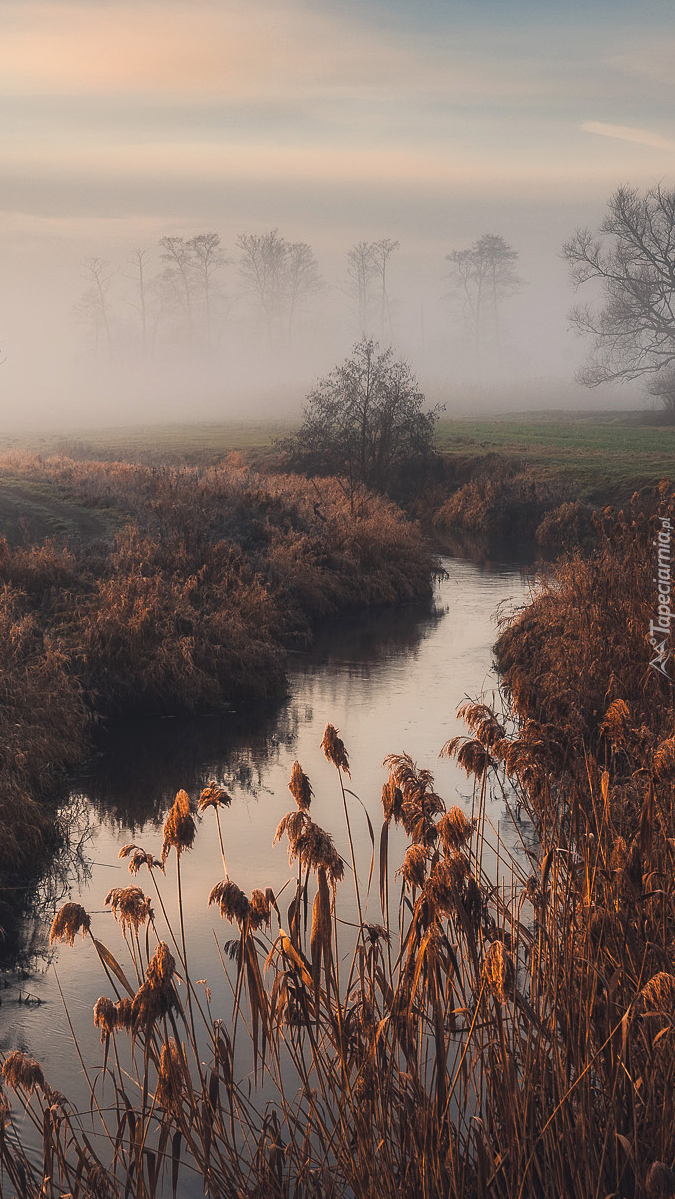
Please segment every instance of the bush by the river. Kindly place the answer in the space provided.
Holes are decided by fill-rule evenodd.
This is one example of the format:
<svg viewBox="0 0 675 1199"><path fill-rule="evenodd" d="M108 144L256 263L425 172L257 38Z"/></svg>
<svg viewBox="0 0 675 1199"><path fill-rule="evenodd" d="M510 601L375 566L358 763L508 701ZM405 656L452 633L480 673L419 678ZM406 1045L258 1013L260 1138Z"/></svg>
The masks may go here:
<svg viewBox="0 0 675 1199"><path fill-rule="evenodd" d="M512 543L533 539L545 515L565 499L565 486L559 479L549 478L530 468L492 454L479 463L475 475L456 489L437 509L433 517L433 524L440 530L462 530Z"/></svg>
<svg viewBox="0 0 675 1199"><path fill-rule="evenodd" d="M55 541L15 546L0 538L0 740L2 747L0 807L5 829L0 855L0 880L29 856L44 834L44 818L35 800L47 791L57 775L83 756L88 722L96 716L136 711L167 713L201 710L241 699L274 695L284 691L286 648L307 642L316 619L351 608L403 602L430 594L434 560L416 526L388 501L365 492L350 502L336 481L324 478L319 488L296 476L263 477L240 467L156 467L13 455L0 459L0 476L39 488L48 506L50 493L87 509L106 509L119 528L110 542L73 537L70 546Z"/></svg>

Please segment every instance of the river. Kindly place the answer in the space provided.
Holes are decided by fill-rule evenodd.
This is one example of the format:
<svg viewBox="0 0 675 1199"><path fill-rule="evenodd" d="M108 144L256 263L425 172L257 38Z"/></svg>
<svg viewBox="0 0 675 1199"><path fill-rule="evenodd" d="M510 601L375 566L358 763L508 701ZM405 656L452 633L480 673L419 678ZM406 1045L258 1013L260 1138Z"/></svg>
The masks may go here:
<svg viewBox="0 0 675 1199"><path fill-rule="evenodd" d="M386 754L405 752L435 774L436 788L449 806L457 802L470 811L473 787L455 763L438 755L445 741L466 730L455 715L465 697L492 699L496 685L492 656L498 613L525 603L531 586L527 574L515 565L484 565L443 556L444 574L431 602L335 622L320 634L310 651L291 654L289 693L283 702L189 719L142 721L115 730L100 742L98 758L71 790L72 837L82 839L82 851L67 881L69 893L90 912L94 934L123 959L120 933L103 901L108 890L135 882L153 894L145 869L133 880L118 855L121 846L132 841L159 855L162 821L179 787L196 799L205 783L216 779L235 799L222 818L229 874L249 894L254 887L280 889L290 874L285 844L271 845L277 823L295 805L287 789L292 763L298 758L314 787L312 818L330 833L347 861L349 853L337 775L319 747L327 721L337 726L349 753L353 788L369 812L377 839L382 821L380 793L387 774L381 763ZM38 916L30 933L36 953L23 977L7 973L0 1011L0 1049L22 1048L39 1058L49 1083L79 1104L88 1102L66 1012L77 1032L81 1052L95 1073L103 1052L92 1019L92 1004L110 989L89 939L47 950L48 919ZM214 990L214 1015L222 985L222 968L214 941L214 929L220 944L237 932L207 907L208 892L223 874L213 812L205 813L192 851L184 855L182 863L187 940L193 978L205 979ZM349 800L360 874L366 880L372 850L365 817L356 800ZM175 912L174 856L160 884L168 907ZM376 874L366 919L381 921ZM495 801L487 812L494 825L507 823L504 805ZM389 842L394 867L401 861L405 843L397 835ZM354 897L349 879L342 884L348 920Z"/></svg>

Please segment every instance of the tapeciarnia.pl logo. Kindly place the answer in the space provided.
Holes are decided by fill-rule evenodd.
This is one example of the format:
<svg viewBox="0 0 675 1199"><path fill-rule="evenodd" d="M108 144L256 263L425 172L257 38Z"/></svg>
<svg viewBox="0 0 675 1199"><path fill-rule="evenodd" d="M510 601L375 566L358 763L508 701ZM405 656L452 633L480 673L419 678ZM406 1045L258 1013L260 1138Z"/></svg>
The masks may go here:
<svg viewBox="0 0 675 1199"><path fill-rule="evenodd" d="M657 584L658 594L657 620L650 620L650 643L656 653L649 663L650 667L671 681L666 666L672 654L668 644L671 628L671 622L675 615L671 607L671 520L667 517L659 517L661 526L653 543L657 551L657 576L652 581Z"/></svg>

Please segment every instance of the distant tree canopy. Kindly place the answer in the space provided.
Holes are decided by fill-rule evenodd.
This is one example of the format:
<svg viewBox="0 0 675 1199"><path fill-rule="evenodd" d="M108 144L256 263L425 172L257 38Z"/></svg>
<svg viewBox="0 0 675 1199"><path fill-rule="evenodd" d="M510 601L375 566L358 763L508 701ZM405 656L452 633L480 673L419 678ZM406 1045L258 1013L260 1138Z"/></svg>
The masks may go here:
<svg viewBox="0 0 675 1199"><path fill-rule="evenodd" d="M642 192L635 188L621 187L610 198L606 215L597 232L587 228L579 229L563 248L563 254L569 264L572 281L577 288L591 281L601 285L603 300L596 306L580 305L571 310L570 319L578 331L592 338L591 355L577 377L590 387L609 381L646 377L649 391L663 400L665 407L675 414L675 190L667 191L659 187Z"/></svg>
<svg viewBox="0 0 675 1199"><path fill-rule="evenodd" d="M408 364L396 359L392 347L381 351L377 342L365 337L354 346L351 356L319 383L307 398L302 426L296 435L281 445L289 453L294 466L311 475L335 475L346 480L352 494L360 482L376 490L400 494L406 490L412 476L419 474L432 455L434 428L440 409L423 412L424 397Z"/></svg>
<svg viewBox="0 0 675 1199"><path fill-rule="evenodd" d="M347 276L344 290L354 304L354 315L359 333L364 337L379 326L380 335L391 334L392 320L387 278L389 258L399 247L399 242L388 238L372 242L362 241L352 246L347 255Z"/></svg>
<svg viewBox="0 0 675 1199"><path fill-rule="evenodd" d="M236 243L241 253L239 272L245 292L256 301L263 315L269 341L292 341L295 320L299 308L324 289L325 284L320 274L318 264L311 247L305 243L290 243L274 229L266 234L240 234Z"/></svg>
<svg viewBox="0 0 675 1199"><path fill-rule="evenodd" d="M483 344L487 339L498 345L500 336L500 305L505 298L518 292L523 284L514 267L520 254L499 235L484 234L468 248L453 251L445 257L450 266L448 276L454 291L460 298L465 321L474 341L476 353L480 353Z"/></svg>

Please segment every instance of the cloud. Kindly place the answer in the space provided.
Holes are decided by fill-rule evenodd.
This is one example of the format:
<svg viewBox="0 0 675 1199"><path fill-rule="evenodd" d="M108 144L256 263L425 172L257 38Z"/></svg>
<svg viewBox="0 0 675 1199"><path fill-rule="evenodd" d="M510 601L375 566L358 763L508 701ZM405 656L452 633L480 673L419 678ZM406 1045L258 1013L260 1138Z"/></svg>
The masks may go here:
<svg viewBox="0 0 675 1199"><path fill-rule="evenodd" d="M623 140L652 148L675 152L675 141L665 138L661 135L650 130L592 121L582 122L581 129L586 132L614 139Z"/></svg>
<svg viewBox="0 0 675 1199"><path fill-rule="evenodd" d="M429 32L422 21L417 29L403 31L383 23L379 29L359 17L307 0L195 0L189 5L163 0L95 0L85 4L70 0L4 0L0 8L0 94L31 96L148 96L163 101L333 97L358 101L374 97L430 97L482 105L499 99L519 107L537 97L582 94L588 71L574 72L573 82L567 76L567 64L552 55L550 40L534 30L528 44L509 26L481 28L479 37L449 20L442 31Z"/></svg>
<svg viewBox="0 0 675 1199"><path fill-rule="evenodd" d="M410 44L401 37L367 34L354 23L296 0L291 3L253 0L245 6L230 0L215 4L199 0L186 7L156 0L145 3L93 3L85 6L68 0L28 4L11 0L3 4L0 16L0 88L1 92L38 95L121 94L192 97L262 96L287 92L370 89L396 81L404 85L424 80L424 70Z"/></svg>

